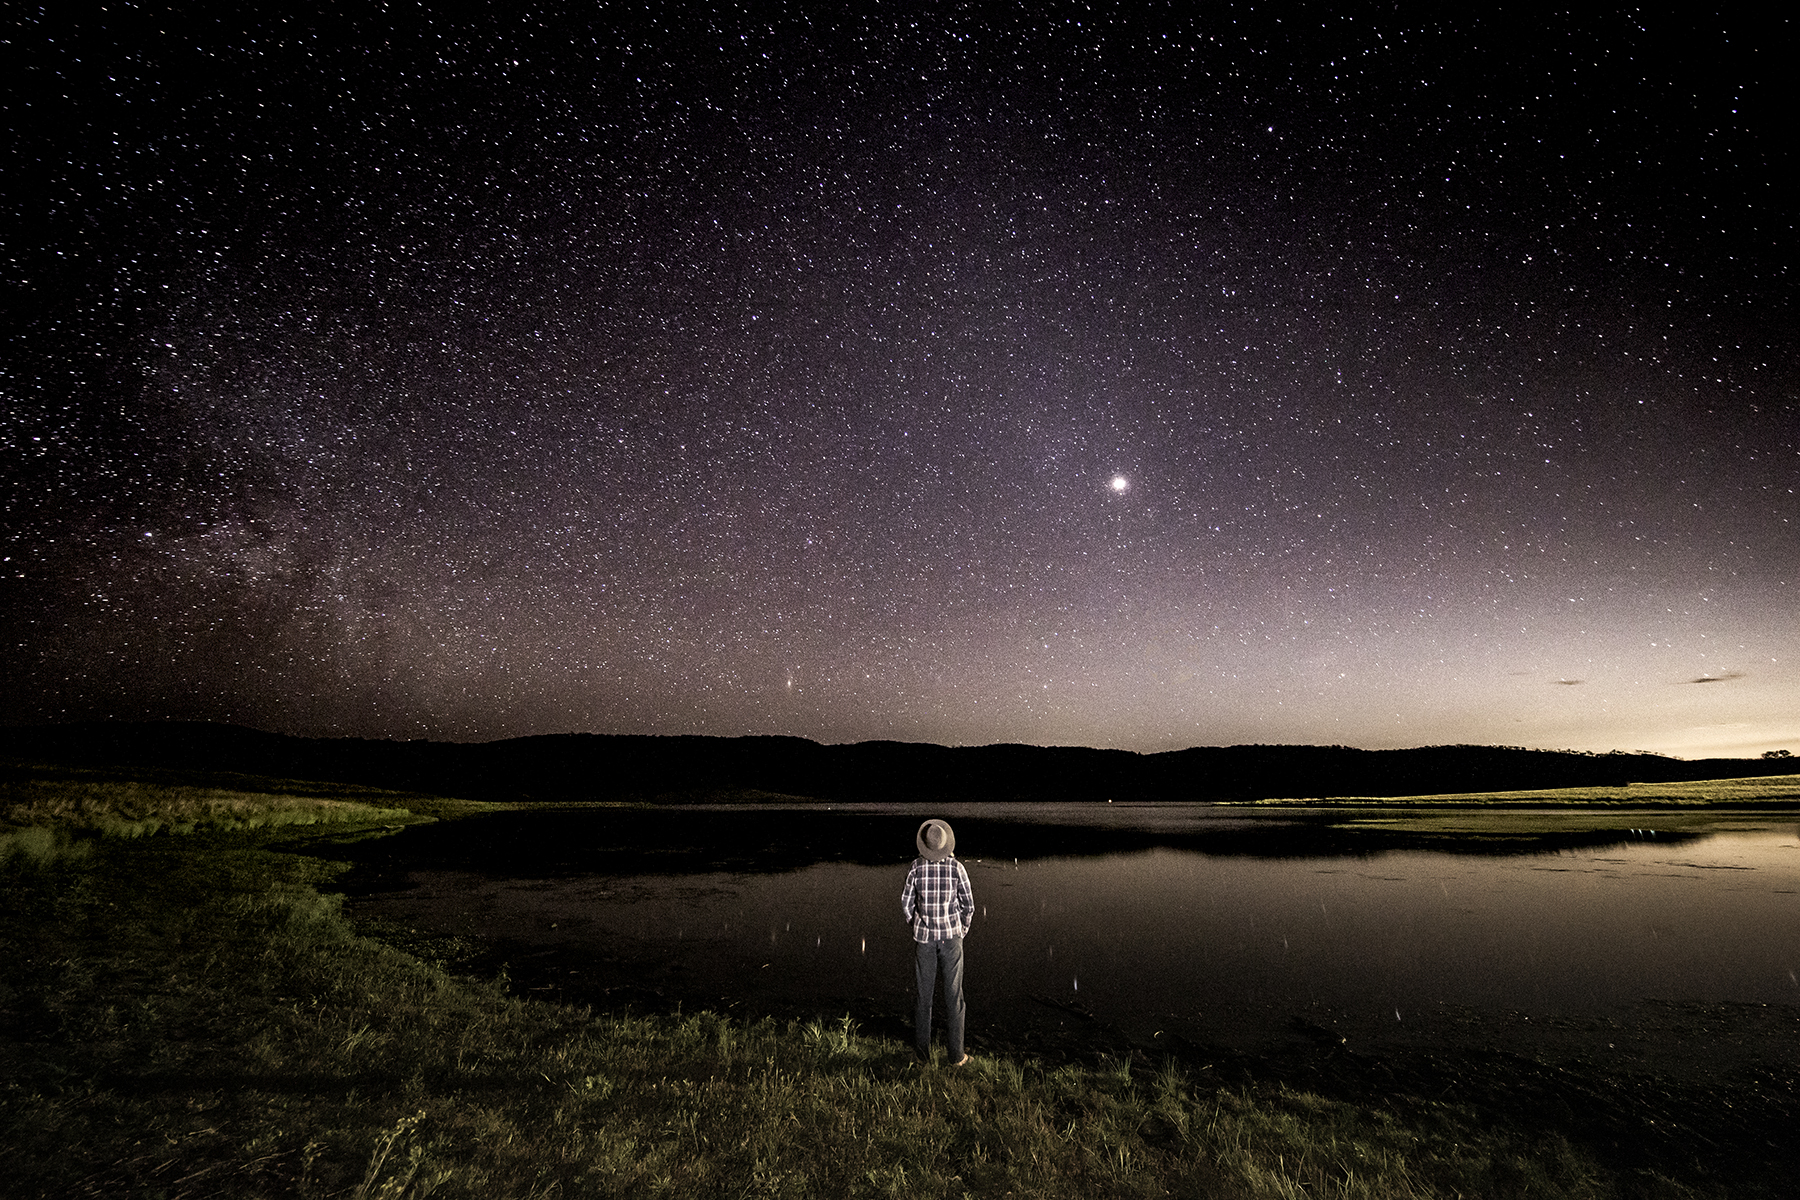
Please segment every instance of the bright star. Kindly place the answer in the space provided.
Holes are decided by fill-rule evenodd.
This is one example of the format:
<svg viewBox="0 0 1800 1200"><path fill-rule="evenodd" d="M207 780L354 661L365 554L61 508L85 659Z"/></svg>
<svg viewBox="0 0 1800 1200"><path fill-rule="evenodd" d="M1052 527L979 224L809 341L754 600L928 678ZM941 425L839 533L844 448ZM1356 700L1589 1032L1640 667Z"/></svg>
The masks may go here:
<svg viewBox="0 0 1800 1200"><path fill-rule="evenodd" d="M1129 489L1130 485L1130 481L1123 475L1115 475L1110 482L1110 488L1116 493L1123 493Z"/></svg>

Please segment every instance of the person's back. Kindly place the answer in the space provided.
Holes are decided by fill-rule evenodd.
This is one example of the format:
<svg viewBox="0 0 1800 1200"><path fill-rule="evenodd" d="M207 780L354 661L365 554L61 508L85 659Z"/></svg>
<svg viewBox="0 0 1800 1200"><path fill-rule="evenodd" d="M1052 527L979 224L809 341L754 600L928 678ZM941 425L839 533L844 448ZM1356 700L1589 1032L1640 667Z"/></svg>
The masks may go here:
<svg viewBox="0 0 1800 1200"><path fill-rule="evenodd" d="M901 897L903 915L912 929L915 946L915 979L917 998L915 1013L915 1044L920 1061L929 1061L933 999L940 968L943 978L950 1064L960 1066L968 1060L964 1045L966 1007L963 989L963 940L970 927L974 908L967 870L954 857L955 836L947 822L932 818L922 824L915 838L919 856L912 862Z"/></svg>

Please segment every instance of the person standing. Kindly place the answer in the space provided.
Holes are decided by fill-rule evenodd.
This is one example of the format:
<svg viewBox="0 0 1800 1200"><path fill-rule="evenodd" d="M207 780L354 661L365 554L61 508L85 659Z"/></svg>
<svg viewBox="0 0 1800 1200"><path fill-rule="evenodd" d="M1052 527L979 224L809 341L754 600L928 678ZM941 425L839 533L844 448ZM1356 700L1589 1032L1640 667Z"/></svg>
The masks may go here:
<svg viewBox="0 0 1800 1200"><path fill-rule="evenodd" d="M948 1056L952 1067L968 1063L964 1045L965 1017L963 940L969 930L974 910L972 891L966 869L954 857L955 835L947 822L932 818L921 825L915 839L919 856L912 862L901 897L902 911L911 928L915 944L915 978L917 993L915 1016L915 1046L920 1061L929 1062L933 1004L937 976L942 973L947 1025Z"/></svg>

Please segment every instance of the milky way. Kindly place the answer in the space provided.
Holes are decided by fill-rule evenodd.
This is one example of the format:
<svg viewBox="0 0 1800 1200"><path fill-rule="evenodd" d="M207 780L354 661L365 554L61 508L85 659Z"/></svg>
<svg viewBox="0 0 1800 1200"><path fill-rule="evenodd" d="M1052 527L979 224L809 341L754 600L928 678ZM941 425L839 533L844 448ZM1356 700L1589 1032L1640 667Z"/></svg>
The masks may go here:
<svg viewBox="0 0 1800 1200"><path fill-rule="evenodd" d="M493 14L183 18L120 4L15 17L5 56L5 456L4 721L201 717L296 733L471 739L571 730L1110 745L1142 750L1254 741L1396 746L1457 742L1741 755L1800 742L1800 540L1789 24L1564 16L1531 25L1480 13L1416 25L1299 5L1118 16L1073 5L993 17L967 5L886 6L867 19L803 6L596 8L575 19L500 5Z"/></svg>

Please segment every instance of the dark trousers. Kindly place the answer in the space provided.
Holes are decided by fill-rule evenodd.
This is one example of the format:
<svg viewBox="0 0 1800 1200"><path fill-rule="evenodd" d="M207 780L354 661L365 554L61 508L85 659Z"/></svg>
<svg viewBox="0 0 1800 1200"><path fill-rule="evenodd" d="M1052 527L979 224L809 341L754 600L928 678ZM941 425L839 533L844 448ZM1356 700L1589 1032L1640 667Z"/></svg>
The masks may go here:
<svg viewBox="0 0 1800 1200"><path fill-rule="evenodd" d="M933 1002L937 976L941 965L945 1003L949 1062L956 1062L963 1057L966 1008L963 985L963 940L960 936L942 940L916 943L915 977L917 1000L915 1015L915 1046L921 1060L930 1059Z"/></svg>

